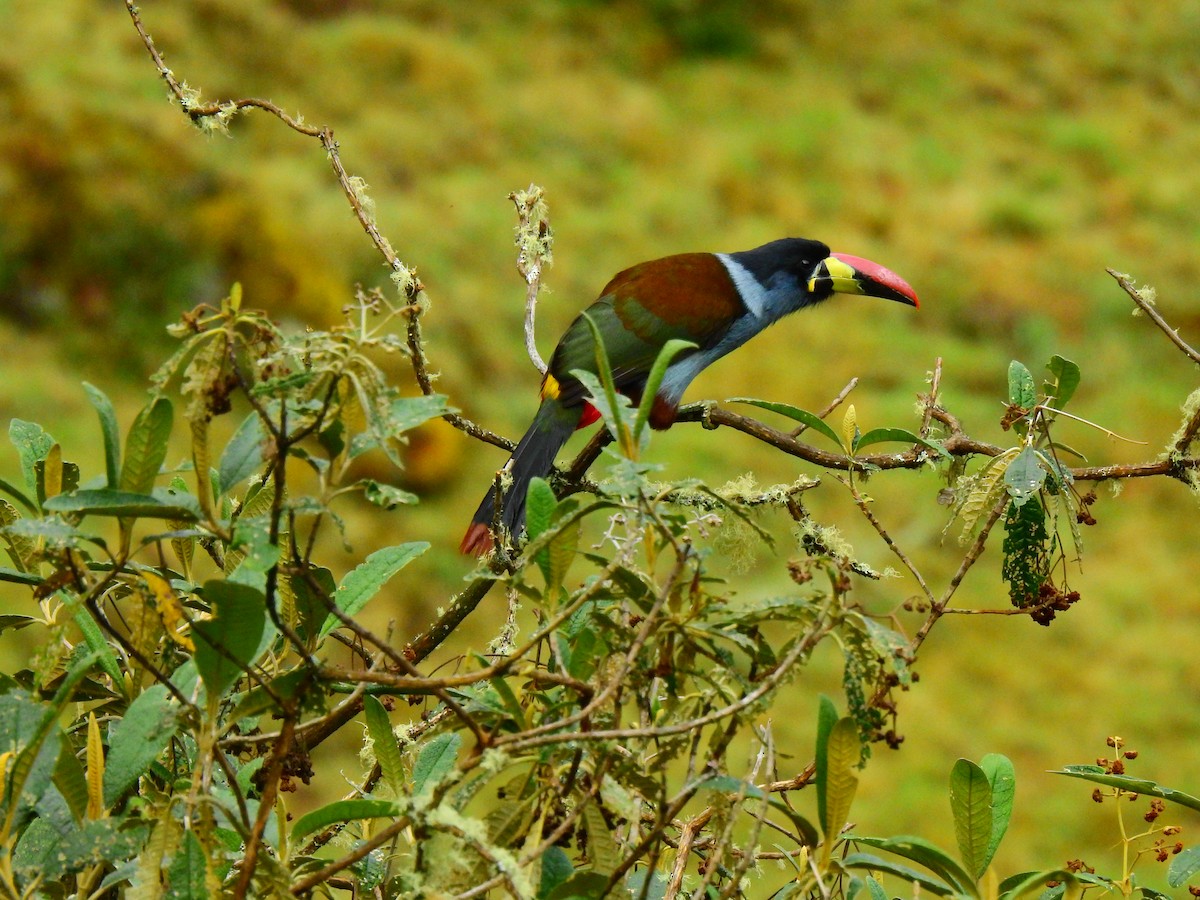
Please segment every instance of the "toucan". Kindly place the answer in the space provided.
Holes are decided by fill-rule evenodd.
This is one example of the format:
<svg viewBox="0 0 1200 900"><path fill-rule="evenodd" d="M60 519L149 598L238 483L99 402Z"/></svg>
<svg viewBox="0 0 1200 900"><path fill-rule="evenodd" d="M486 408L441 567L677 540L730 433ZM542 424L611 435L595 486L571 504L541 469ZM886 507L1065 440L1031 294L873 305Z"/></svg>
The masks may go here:
<svg viewBox="0 0 1200 900"><path fill-rule="evenodd" d="M620 272L608 282L597 299L569 327L555 348L541 385L541 404L528 430L516 446L507 467L511 482L504 496L499 524L515 537L523 529L527 489L533 478L549 475L556 455L574 431L600 418L574 370L597 371L594 337L585 316L595 324L602 338L617 389L638 402L658 352L672 339L684 339L697 345L673 358L654 398L649 422L654 429L666 429L674 422L684 390L700 372L784 316L842 293L882 298L917 307L918 299L911 285L890 270L860 257L830 252L828 245L812 239L782 238L750 250L727 253L684 253L644 262ZM492 549L496 491L494 485L480 504L461 543L461 552L482 556Z"/></svg>

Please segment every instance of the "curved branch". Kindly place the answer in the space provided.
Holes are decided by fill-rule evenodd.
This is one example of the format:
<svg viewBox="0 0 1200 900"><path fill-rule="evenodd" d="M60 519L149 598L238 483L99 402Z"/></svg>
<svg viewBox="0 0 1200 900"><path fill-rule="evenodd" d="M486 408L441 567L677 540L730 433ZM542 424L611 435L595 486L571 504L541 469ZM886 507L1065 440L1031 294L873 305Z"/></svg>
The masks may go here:
<svg viewBox="0 0 1200 900"><path fill-rule="evenodd" d="M1118 272L1111 268L1105 270L1112 276L1133 301L1172 342L1194 362L1200 364L1200 353L1180 337L1177 330L1170 327L1166 321L1155 308L1152 300L1148 298L1138 289L1134 287L1127 275Z"/></svg>

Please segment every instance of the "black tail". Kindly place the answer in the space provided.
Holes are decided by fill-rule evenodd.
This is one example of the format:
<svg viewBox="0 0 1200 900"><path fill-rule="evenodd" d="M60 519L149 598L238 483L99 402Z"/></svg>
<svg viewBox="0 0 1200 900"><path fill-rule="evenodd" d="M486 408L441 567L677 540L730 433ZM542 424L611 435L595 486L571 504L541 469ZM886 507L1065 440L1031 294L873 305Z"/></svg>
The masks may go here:
<svg viewBox="0 0 1200 900"><path fill-rule="evenodd" d="M529 429L514 450L508 467L512 482L504 496L501 523L508 532L517 535L524 527L527 490L532 478L546 476L552 470L555 457L578 425L581 410L565 408L553 400L546 400L542 404ZM494 546L491 531L496 505L496 489L494 485L480 504L460 545L461 552L478 556L486 553Z"/></svg>

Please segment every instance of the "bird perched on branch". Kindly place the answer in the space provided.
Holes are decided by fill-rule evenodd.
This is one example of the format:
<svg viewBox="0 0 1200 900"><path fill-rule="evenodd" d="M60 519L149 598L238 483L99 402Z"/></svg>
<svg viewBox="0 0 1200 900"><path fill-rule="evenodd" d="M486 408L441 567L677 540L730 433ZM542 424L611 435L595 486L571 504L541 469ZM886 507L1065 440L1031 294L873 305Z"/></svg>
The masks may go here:
<svg viewBox="0 0 1200 900"><path fill-rule="evenodd" d="M645 262L620 272L607 284L596 301L570 325L556 347L542 382L540 407L508 463L511 484L503 498L499 525L514 535L523 529L527 488L533 478L549 475L556 455L574 431L600 418L580 381L570 373L577 370L597 371L595 342L585 314L600 331L617 390L638 402L658 353L672 339L688 340L697 346L676 356L668 367L653 401L650 425L663 430L673 423L683 392L699 372L789 313L817 304L838 293L865 295L918 306L917 296L908 283L888 269L864 259L831 251L825 243L785 237L751 250L731 253L687 253ZM484 497L460 546L463 553L483 555L493 547L496 487Z"/></svg>

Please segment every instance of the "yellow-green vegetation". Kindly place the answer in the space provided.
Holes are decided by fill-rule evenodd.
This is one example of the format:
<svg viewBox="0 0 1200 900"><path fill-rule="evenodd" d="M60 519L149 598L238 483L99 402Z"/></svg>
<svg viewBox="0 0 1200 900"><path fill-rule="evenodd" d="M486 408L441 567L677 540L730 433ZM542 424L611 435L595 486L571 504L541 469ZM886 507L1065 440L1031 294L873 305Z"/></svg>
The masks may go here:
<svg viewBox="0 0 1200 900"><path fill-rule="evenodd" d="M974 436L1001 444L1008 361L1019 357L1035 370L1055 352L1079 363L1083 378L1072 411L1152 446L1124 445L1082 425L1060 422L1055 433L1099 463L1151 459L1174 431L1196 373L1132 307L1104 269L1108 265L1156 286L1161 310L1186 334L1198 333L1200 146L1196 4L855 2L535 2L255 3L156 3L145 15L171 69L209 100L259 95L336 132L347 169L367 182L381 228L426 284L433 305L424 322L439 389L476 421L513 436L533 412L538 382L521 345L524 284L514 273L509 192L535 181L547 189L556 241L538 316L542 351L612 274L632 262L686 249L739 250L788 233L813 237L892 266L918 289L923 309L912 317L845 298L777 327L697 380L687 399L757 396L819 410L855 375L859 427L916 426L912 403L941 356L944 399ZM104 385L126 426L143 403L141 378L173 349L163 329L194 303L218 301L239 280L247 300L296 328L336 324L356 282L388 289L387 274L354 219L318 147L264 116L236 116L227 134L202 135L170 104L121 6L76 0L42 4L0 2L0 32L12 36L0 61L0 306L6 314L0 413L40 421L93 476L104 468L81 379ZM1199 793L1194 754L1200 729L1195 501L1182 487L1147 478L1113 502L1103 487L1071 581L1083 600L1044 630L1021 616L944 620L922 653L919 683L901 697L902 750L877 752L861 775L853 813L863 834L916 833L951 847L944 786L953 760L1004 753L1019 773L1013 820L996 865L1052 868L1082 854L1095 866L1115 840L1111 819L1081 784L1041 773L1095 757L1106 735L1120 734L1141 752L1140 772ZM361 509L346 514L347 569L376 547L420 538L432 542L419 581L407 582L377 619L411 635L458 589L467 566L455 553L462 526L503 455L437 423L415 433L400 482L422 495L398 537ZM680 425L650 447L667 477L790 483L817 472L731 433ZM943 581L961 559L934 474L883 473L865 483L875 515ZM776 725L782 750L801 768L811 755L817 690L835 690L842 659L829 656L790 688L795 715ZM804 496L817 522L837 523L859 557L881 569L894 561L832 482ZM971 574L955 605L995 609L1008 604L998 542ZM735 583L746 596L786 592L780 555L763 550ZM895 580L856 588L868 608L883 613L916 588ZM788 523L768 516L762 525L786 538Z"/></svg>

